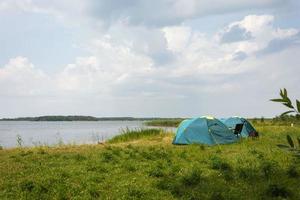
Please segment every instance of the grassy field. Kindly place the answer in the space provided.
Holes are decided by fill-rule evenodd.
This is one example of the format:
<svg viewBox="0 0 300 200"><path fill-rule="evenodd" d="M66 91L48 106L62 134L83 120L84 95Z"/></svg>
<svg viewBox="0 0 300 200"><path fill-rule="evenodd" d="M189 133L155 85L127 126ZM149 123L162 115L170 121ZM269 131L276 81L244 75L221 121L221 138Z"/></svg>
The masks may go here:
<svg viewBox="0 0 300 200"><path fill-rule="evenodd" d="M289 134L294 137L300 136L300 127L278 126L256 126L261 135L259 139L246 139L234 144L208 147L204 145L172 146L173 133L166 133L161 130L126 131L122 136L118 136L103 145L92 145L49 147L21 148L0 150L0 199L214 199L218 200L227 199L300 199L300 160L296 158L290 153L278 148L275 144L286 143L286 135Z"/></svg>

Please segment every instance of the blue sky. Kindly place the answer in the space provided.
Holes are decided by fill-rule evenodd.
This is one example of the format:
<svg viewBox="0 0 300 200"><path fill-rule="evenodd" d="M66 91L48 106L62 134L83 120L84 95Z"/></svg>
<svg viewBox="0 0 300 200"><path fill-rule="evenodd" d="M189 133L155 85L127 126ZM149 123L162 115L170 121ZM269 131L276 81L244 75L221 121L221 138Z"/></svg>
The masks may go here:
<svg viewBox="0 0 300 200"><path fill-rule="evenodd" d="M238 115L249 117L271 117L279 114L284 108L267 100L277 96L280 88L286 87L292 97L299 97L300 67L300 3L296 0L232 0L228 1L210 0L127 0L123 1L109 0L53 0L0 0L0 117L36 116L41 115L74 115L154 117L189 117L205 115L213 115L219 117Z"/></svg>

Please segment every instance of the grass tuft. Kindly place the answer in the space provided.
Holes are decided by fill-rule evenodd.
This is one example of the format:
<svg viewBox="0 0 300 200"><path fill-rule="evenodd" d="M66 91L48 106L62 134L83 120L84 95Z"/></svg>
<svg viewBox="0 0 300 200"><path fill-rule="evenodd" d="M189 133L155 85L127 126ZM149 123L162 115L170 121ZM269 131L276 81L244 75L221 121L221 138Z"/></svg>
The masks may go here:
<svg viewBox="0 0 300 200"><path fill-rule="evenodd" d="M161 129L139 129L131 130L127 128L127 129L122 130L121 134L116 136L109 140L108 139L108 143L115 143L126 142L135 140L148 138L154 136L159 136L163 134L165 132Z"/></svg>
<svg viewBox="0 0 300 200"><path fill-rule="evenodd" d="M269 197L278 197L285 198L285 199L291 196L291 192L284 186L282 185L272 184L268 186L266 193Z"/></svg>
<svg viewBox="0 0 300 200"><path fill-rule="evenodd" d="M216 169L222 171L227 171L231 170L231 167L229 163L228 163L223 159L219 157L215 156L211 158L211 163L212 169Z"/></svg>
<svg viewBox="0 0 300 200"><path fill-rule="evenodd" d="M147 121L144 123L148 126L152 126L167 127L176 127L184 120L182 119L156 119L158 120Z"/></svg>

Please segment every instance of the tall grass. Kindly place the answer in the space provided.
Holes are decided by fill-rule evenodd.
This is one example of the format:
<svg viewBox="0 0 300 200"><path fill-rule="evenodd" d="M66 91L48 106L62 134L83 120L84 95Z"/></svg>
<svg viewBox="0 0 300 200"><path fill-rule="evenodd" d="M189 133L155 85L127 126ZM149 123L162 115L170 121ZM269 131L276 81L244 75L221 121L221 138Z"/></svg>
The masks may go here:
<svg viewBox="0 0 300 200"><path fill-rule="evenodd" d="M157 136L163 134L164 131L161 129L153 129L155 128L149 129L137 129L131 130L128 128L122 130L120 135L115 136L106 142L111 143L127 142L129 141L136 140L153 136Z"/></svg>
<svg viewBox="0 0 300 200"><path fill-rule="evenodd" d="M148 126L154 126L169 127L176 127L185 119L163 119L165 120L160 119L162 120L157 120L147 121L144 123Z"/></svg>

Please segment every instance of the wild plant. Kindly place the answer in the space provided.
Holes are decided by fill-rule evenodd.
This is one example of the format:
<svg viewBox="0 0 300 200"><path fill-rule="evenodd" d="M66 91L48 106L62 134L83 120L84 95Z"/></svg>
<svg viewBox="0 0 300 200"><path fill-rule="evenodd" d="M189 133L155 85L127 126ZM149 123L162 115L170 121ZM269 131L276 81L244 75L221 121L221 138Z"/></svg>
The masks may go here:
<svg viewBox="0 0 300 200"><path fill-rule="evenodd" d="M286 140L287 138L288 145L284 144L278 144L277 146L280 148L284 149L293 153L296 157L300 158L300 137L297 137L296 140L298 142L294 142L294 141L290 135L287 135Z"/></svg>
<svg viewBox="0 0 300 200"><path fill-rule="evenodd" d="M281 98L275 99L271 99L270 101L282 103L282 104L290 109L290 110L287 111L281 114L281 116L288 115L286 114L294 113L299 116L300 114L300 101L296 99L296 106L293 105L292 102L288 96L287 90L284 88L285 89L280 89L280 94Z"/></svg>
<svg viewBox="0 0 300 200"><path fill-rule="evenodd" d="M17 140L16 138L17 144L18 147L22 147L23 143L23 140L20 135L17 135Z"/></svg>

